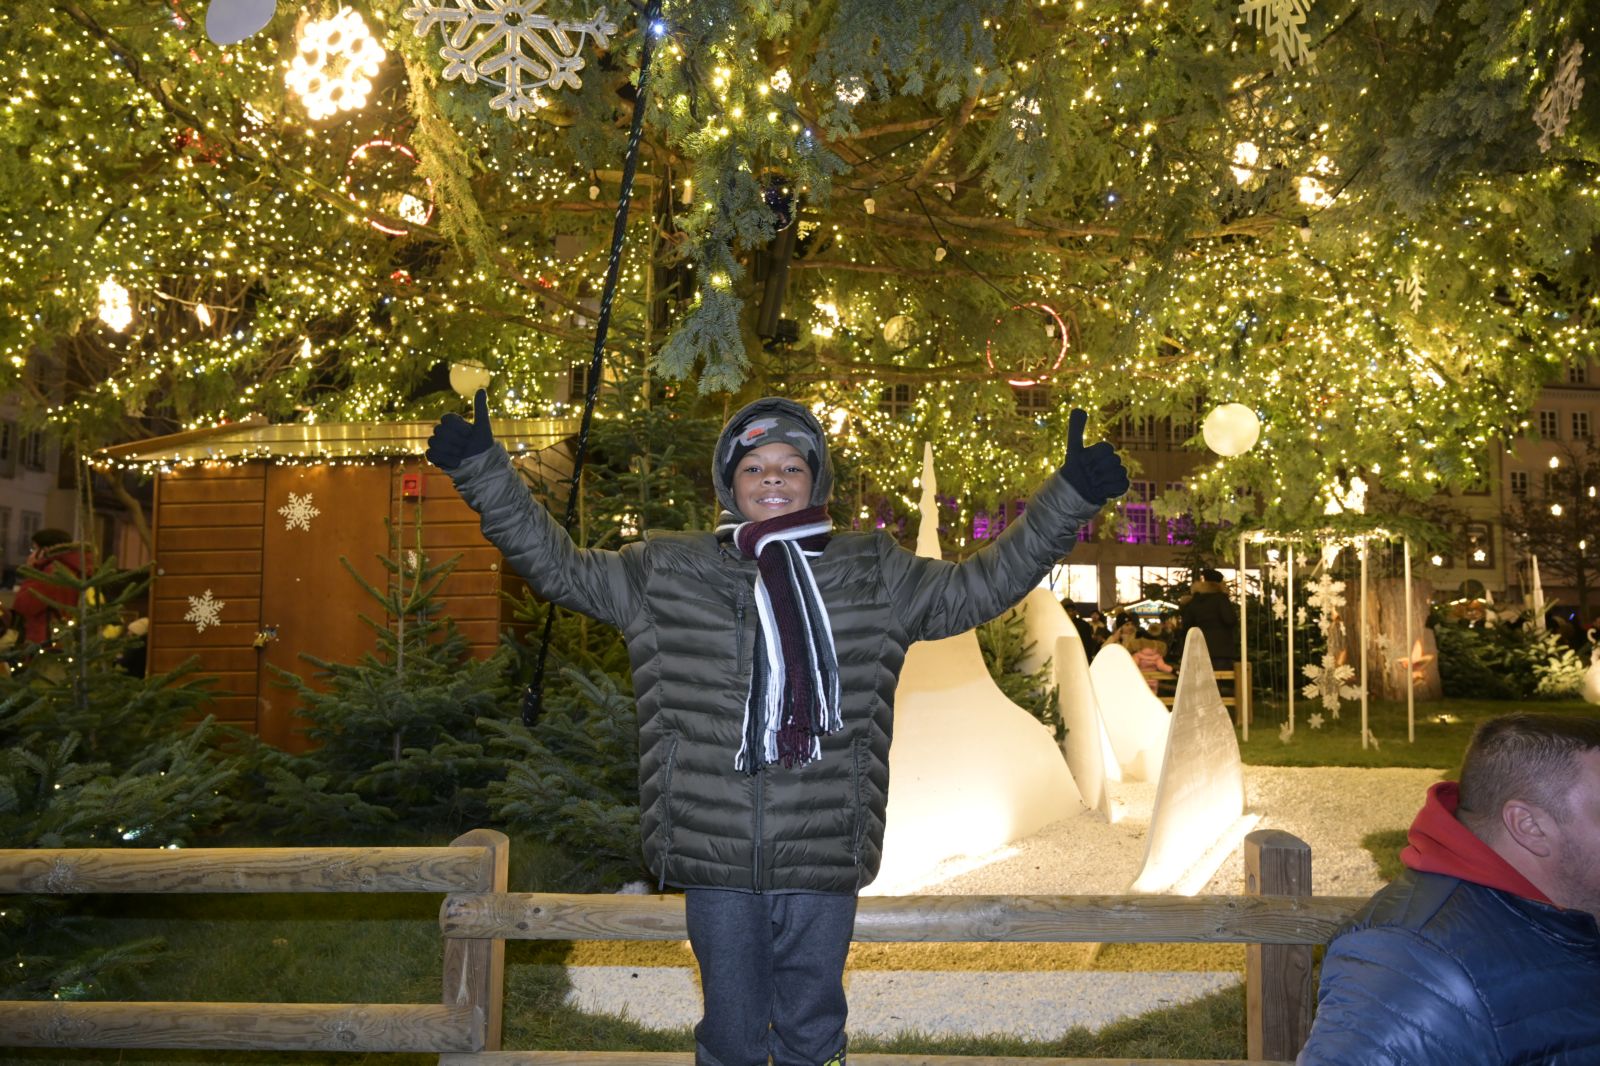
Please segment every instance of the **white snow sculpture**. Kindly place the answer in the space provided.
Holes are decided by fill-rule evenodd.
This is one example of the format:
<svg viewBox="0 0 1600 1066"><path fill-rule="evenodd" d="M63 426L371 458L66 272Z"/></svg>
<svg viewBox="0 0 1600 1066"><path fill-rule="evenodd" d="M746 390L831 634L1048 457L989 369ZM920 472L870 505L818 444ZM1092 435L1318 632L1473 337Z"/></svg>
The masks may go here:
<svg viewBox="0 0 1600 1066"><path fill-rule="evenodd" d="M1160 777L1171 715L1150 688L1126 648L1118 644L1107 643L1101 647L1088 669L1106 731L1124 779L1152 781Z"/></svg>
<svg viewBox="0 0 1600 1066"><path fill-rule="evenodd" d="M1055 641L1053 655L1058 692L1058 703L1067 731L1062 747L1072 777L1085 804L1111 821L1115 820L1107 782L1121 780L1121 770L1105 728L1091 679L1089 664L1080 636L1074 627L1069 626Z"/></svg>
<svg viewBox="0 0 1600 1066"><path fill-rule="evenodd" d="M974 631L941 640L917 643L909 649L897 689L883 863L877 880L864 891L882 896L912 889L943 863L964 856L975 858L1083 810L1079 793L1048 729L1004 696L988 674ZM938 558L931 445L925 449L918 554Z"/></svg>
<svg viewBox="0 0 1600 1066"><path fill-rule="evenodd" d="M1591 666L1586 670L1582 687L1582 696L1584 700L1592 704L1600 704L1600 646L1591 651Z"/></svg>
<svg viewBox="0 0 1600 1066"><path fill-rule="evenodd" d="M1218 689L1203 636L1195 629L1186 639L1163 764L1154 802L1143 868L1130 889L1139 892L1165 891L1219 842L1245 811L1242 765L1233 726Z"/></svg>
<svg viewBox="0 0 1600 1066"><path fill-rule="evenodd" d="M1052 658L1057 638L1070 632L1077 636L1077 630L1052 592L1045 587L1035 587L1011 613L1020 614L1023 620L1024 645L1029 647L1018 660L1018 669L1026 673L1036 672Z"/></svg>

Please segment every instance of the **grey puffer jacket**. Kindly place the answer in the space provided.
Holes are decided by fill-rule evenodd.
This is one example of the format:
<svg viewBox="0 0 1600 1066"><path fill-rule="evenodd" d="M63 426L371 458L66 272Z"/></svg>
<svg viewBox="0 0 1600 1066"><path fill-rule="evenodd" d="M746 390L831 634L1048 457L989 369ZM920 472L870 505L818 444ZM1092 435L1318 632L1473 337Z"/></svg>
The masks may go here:
<svg viewBox="0 0 1600 1066"><path fill-rule="evenodd" d="M1074 544L1079 527L1099 510L1059 476L1051 477L1002 536L959 564L917 557L881 533L838 533L811 566L832 625L841 673L843 729L822 739L821 760L793 769L771 766L751 776L734 768L757 633L754 593L757 565L710 533L657 533L617 551L579 550L531 494L498 444L452 471L456 488L481 517L482 532L541 596L620 628L629 649L639 719L642 828L646 863L664 885L774 891L854 892L874 879L881 861L895 688L909 643L958 634L998 615L1024 596Z"/></svg>

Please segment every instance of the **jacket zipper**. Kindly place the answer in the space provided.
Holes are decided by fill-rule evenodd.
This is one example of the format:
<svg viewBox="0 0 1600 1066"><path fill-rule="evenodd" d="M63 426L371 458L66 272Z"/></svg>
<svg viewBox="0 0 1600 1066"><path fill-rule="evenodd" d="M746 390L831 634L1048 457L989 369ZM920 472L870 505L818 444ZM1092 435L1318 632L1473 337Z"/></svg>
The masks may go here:
<svg viewBox="0 0 1600 1066"><path fill-rule="evenodd" d="M746 611L746 595L745 591L740 591L737 597L735 605L736 625L736 672L743 675L745 667L745 657L743 639L743 634Z"/></svg>
<svg viewBox="0 0 1600 1066"><path fill-rule="evenodd" d="M673 845L673 830L671 789L679 738L674 732L669 749L663 785L662 801L664 805L663 817L666 843L661 862L661 871L658 884L658 892L664 892L666 877Z"/></svg>

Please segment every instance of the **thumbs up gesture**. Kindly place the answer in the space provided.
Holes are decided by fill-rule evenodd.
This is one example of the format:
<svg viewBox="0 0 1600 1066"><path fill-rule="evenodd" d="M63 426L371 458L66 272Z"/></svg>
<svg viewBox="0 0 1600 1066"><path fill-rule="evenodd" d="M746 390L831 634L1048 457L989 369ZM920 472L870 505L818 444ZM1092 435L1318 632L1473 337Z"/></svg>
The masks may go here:
<svg viewBox="0 0 1600 1066"><path fill-rule="evenodd" d="M468 458L488 450L494 441L485 390L479 388L474 397L474 421L470 423L455 413L447 413L433 429L426 452L427 460L446 471L452 471Z"/></svg>
<svg viewBox="0 0 1600 1066"><path fill-rule="evenodd" d="M1083 440L1087 416L1085 410L1073 408L1069 416L1068 448L1066 459L1060 474L1089 502L1100 505L1127 492L1130 482L1125 468L1112 445L1104 440L1086 448Z"/></svg>

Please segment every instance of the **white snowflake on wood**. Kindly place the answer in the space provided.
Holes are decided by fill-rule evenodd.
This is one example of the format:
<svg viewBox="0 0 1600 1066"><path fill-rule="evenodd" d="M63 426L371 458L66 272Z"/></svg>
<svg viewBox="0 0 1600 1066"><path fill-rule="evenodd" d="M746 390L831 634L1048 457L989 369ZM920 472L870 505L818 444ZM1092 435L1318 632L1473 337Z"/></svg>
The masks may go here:
<svg viewBox="0 0 1600 1066"><path fill-rule="evenodd" d="M211 591L208 587L201 596L187 596L190 607L183 619L194 623L197 631L202 632L210 626L221 626L220 613L226 605L223 601L216 600Z"/></svg>
<svg viewBox="0 0 1600 1066"><path fill-rule="evenodd" d="M315 507L312 502L314 494L308 492L302 496L292 492L288 494L288 503L277 510L285 519L285 531L297 529L309 531L311 520L321 514L320 509Z"/></svg>
<svg viewBox="0 0 1600 1066"><path fill-rule="evenodd" d="M1321 666L1309 663L1303 667L1303 672L1311 681L1302 688L1303 695L1310 699L1320 699L1324 707L1331 712L1333 719L1339 719L1340 699L1357 699L1361 691L1348 683L1355 677L1355 668L1348 664L1336 662L1334 653L1328 652L1323 655Z"/></svg>
<svg viewBox="0 0 1600 1066"><path fill-rule="evenodd" d="M415 21L415 34L422 37L437 26L445 43L439 54L446 63L442 76L475 84L480 78L502 91L490 101L491 108L504 110L513 121L549 104L539 90L581 86L577 72L586 65L579 53L585 37L592 38L597 48L604 49L617 30L603 7L586 22L561 19L538 13L546 0L415 0L403 12L404 17Z"/></svg>
<svg viewBox="0 0 1600 1066"><path fill-rule="evenodd" d="M1314 730L1320 730L1326 722L1323 716L1320 712L1313 712L1307 719L1309 727Z"/></svg>
<svg viewBox="0 0 1600 1066"><path fill-rule="evenodd" d="M1241 0L1240 15L1247 23L1258 26L1272 40L1271 53L1282 69L1291 69L1297 61L1307 66L1315 65L1309 36L1304 28L1312 0Z"/></svg>
<svg viewBox="0 0 1600 1066"><path fill-rule="evenodd" d="M1541 152L1547 152L1553 145L1554 139L1563 135L1572 114L1581 100L1585 81L1580 75L1584 47L1581 40L1572 40L1559 61L1556 73L1540 98L1534 113L1534 122L1542 131L1538 142Z"/></svg>

